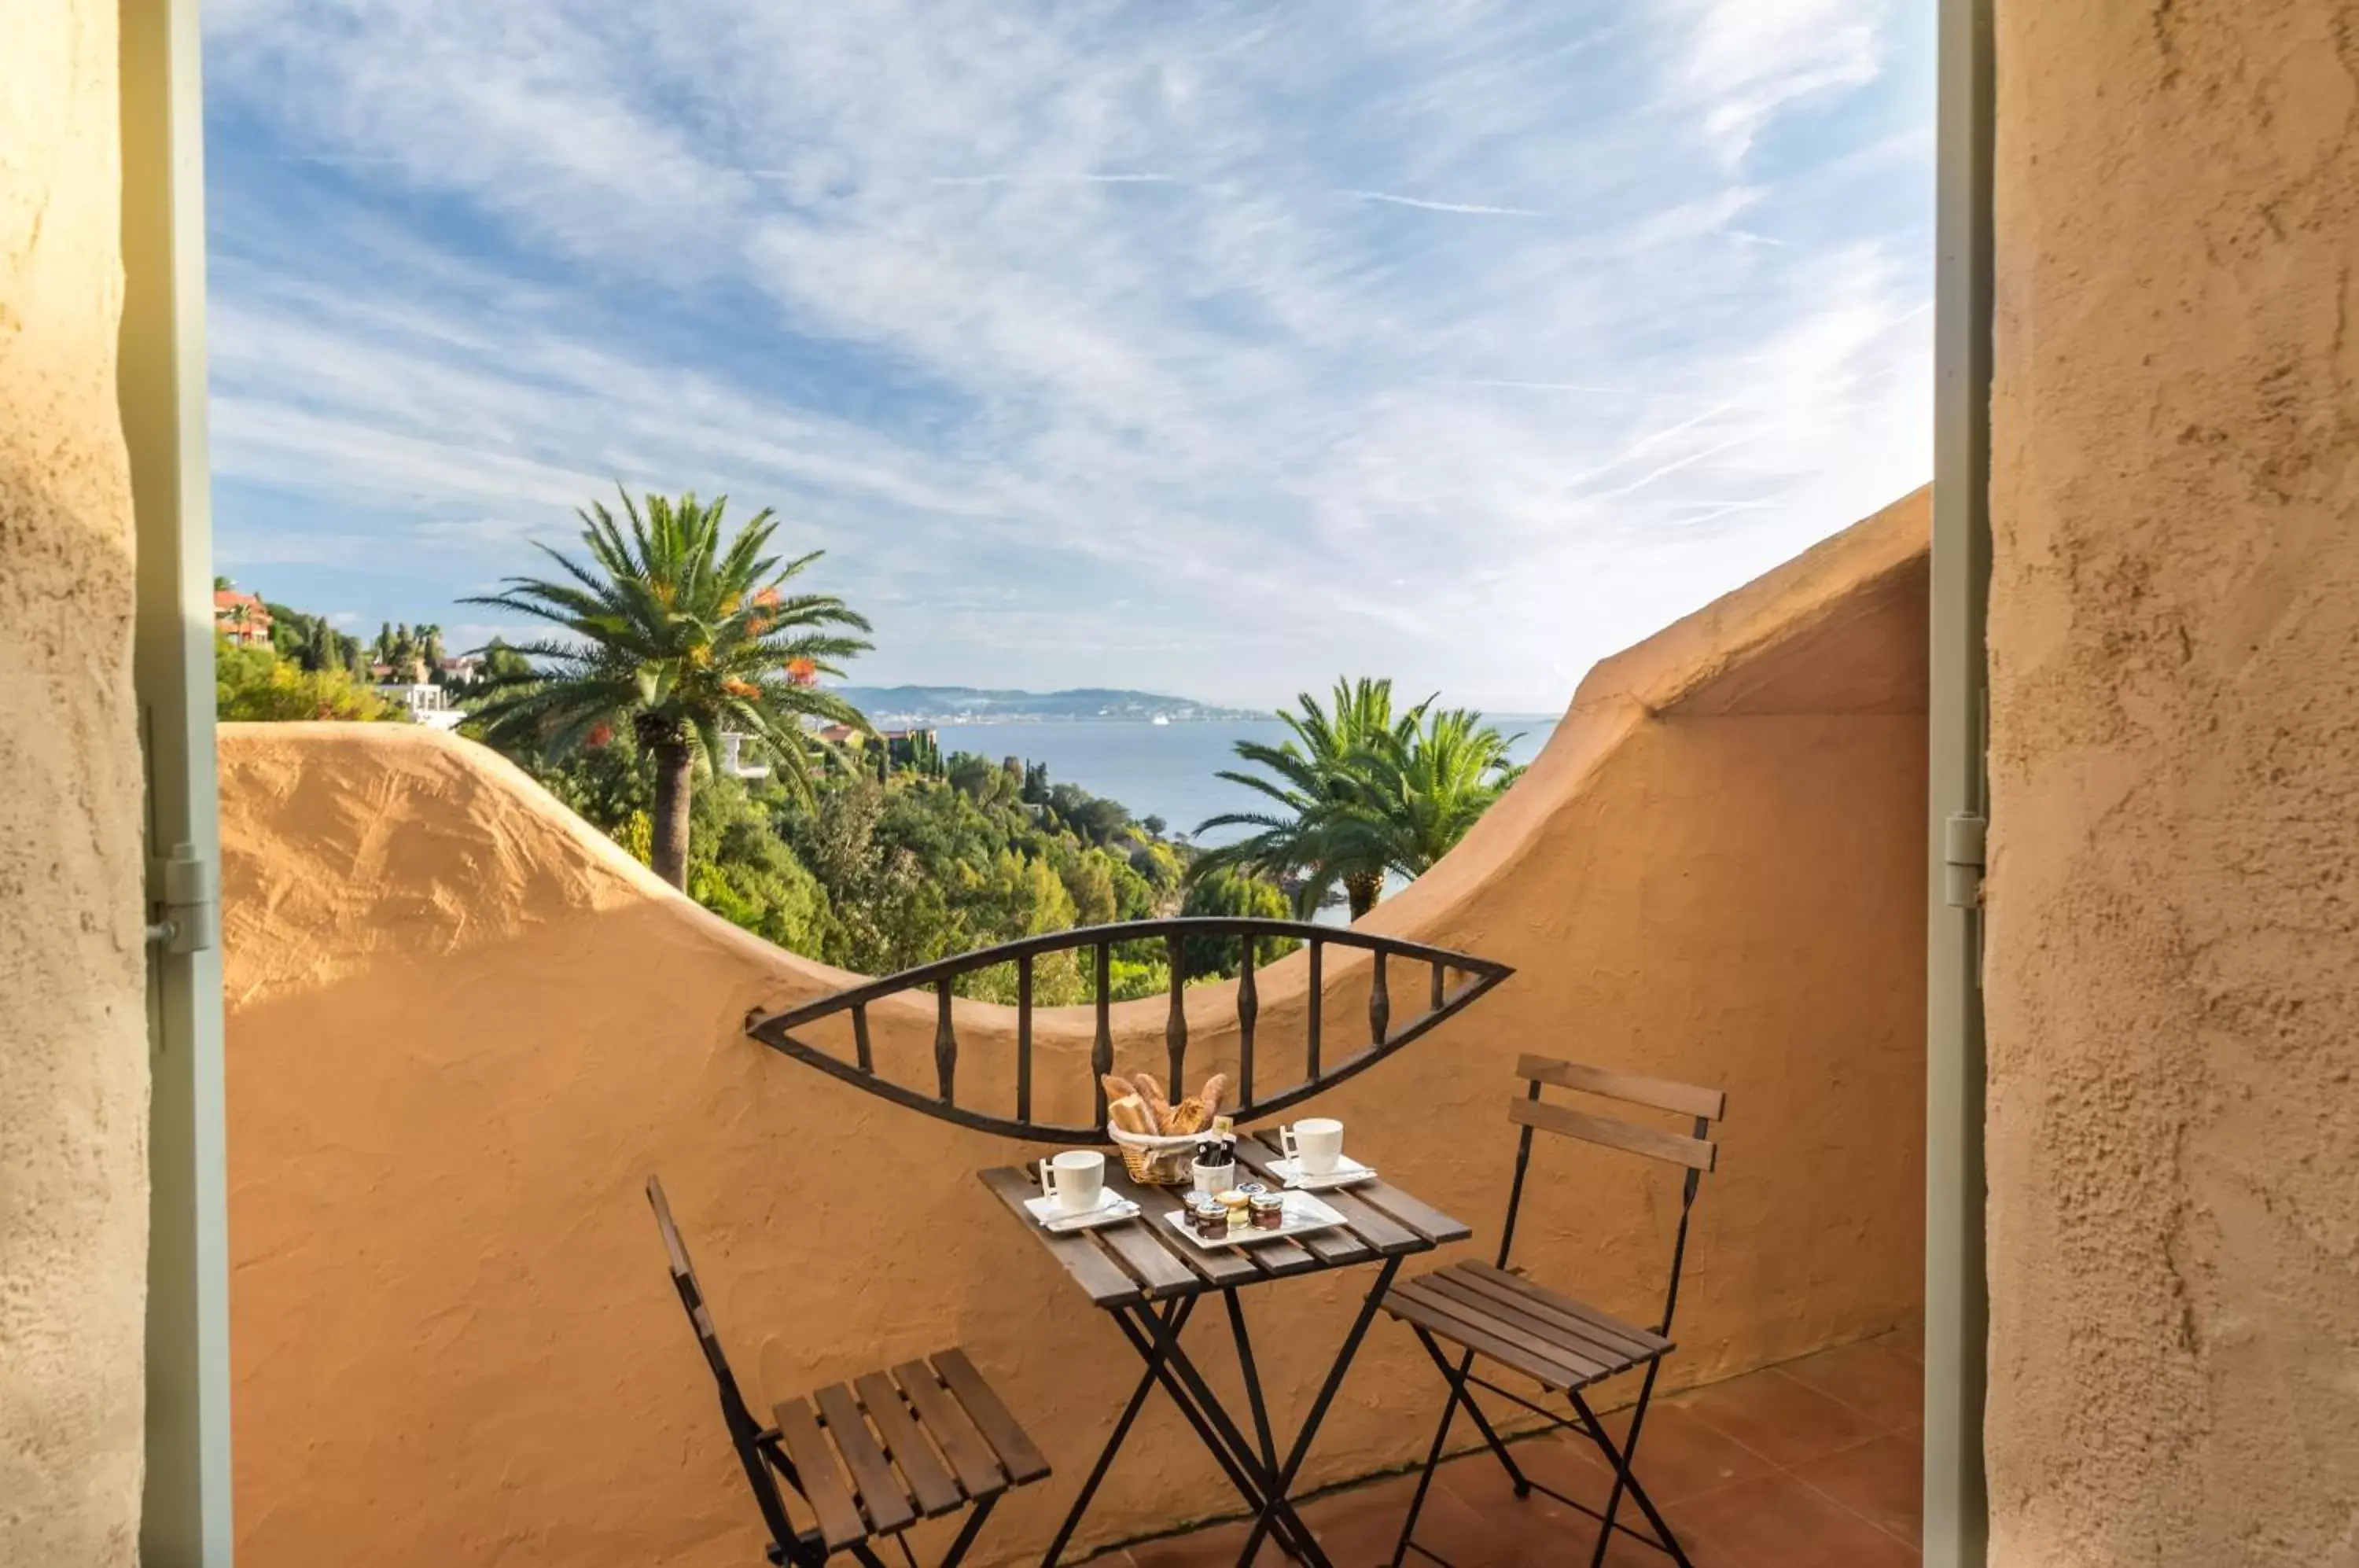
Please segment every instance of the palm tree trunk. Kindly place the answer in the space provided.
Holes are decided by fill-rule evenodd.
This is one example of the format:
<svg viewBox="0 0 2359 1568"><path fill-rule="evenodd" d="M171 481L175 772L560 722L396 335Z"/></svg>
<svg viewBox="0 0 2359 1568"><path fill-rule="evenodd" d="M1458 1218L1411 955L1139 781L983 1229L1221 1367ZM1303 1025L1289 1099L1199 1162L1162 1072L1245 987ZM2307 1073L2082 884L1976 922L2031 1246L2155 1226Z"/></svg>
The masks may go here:
<svg viewBox="0 0 2359 1568"><path fill-rule="evenodd" d="M1373 909L1380 898L1383 886L1382 874L1347 876L1343 880L1347 897L1350 919L1354 922Z"/></svg>
<svg viewBox="0 0 2359 1568"><path fill-rule="evenodd" d="M688 746L679 741L660 742L652 748L656 770L656 788L650 851L652 870L668 883L684 890L690 842L692 756Z"/></svg>

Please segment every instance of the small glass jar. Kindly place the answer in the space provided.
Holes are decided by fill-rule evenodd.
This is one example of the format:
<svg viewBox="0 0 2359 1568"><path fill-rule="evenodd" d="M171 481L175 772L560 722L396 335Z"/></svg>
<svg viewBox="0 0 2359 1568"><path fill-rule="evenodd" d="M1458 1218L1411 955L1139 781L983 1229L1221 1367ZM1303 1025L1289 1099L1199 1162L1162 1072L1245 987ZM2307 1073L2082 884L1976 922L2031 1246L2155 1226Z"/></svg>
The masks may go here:
<svg viewBox="0 0 2359 1568"><path fill-rule="evenodd" d="M1224 1211L1226 1230L1233 1233L1249 1228L1251 1223L1249 1211L1251 1200L1245 1192L1233 1189L1219 1194L1218 1200Z"/></svg>
<svg viewBox="0 0 2359 1568"><path fill-rule="evenodd" d="M1267 1231L1281 1230L1285 1222L1285 1202L1282 1194L1263 1191L1251 1194L1249 1198L1249 1221L1254 1229Z"/></svg>
<svg viewBox="0 0 2359 1568"><path fill-rule="evenodd" d="M1190 1204L1189 1222L1196 1235L1205 1239L1217 1240L1225 1236L1228 1227L1227 1210L1218 1200L1211 1197L1199 1197Z"/></svg>

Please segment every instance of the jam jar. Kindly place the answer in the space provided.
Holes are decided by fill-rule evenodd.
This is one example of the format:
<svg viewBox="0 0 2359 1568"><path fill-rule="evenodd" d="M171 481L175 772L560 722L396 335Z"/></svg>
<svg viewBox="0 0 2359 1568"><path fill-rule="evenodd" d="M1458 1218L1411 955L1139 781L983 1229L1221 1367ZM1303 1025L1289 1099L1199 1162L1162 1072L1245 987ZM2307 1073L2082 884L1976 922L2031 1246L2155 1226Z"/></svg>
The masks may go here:
<svg viewBox="0 0 2359 1568"><path fill-rule="evenodd" d="M1249 1224L1256 1230L1273 1231L1281 1229L1285 1222L1285 1200L1281 1193L1262 1191L1251 1194L1249 1200Z"/></svg>

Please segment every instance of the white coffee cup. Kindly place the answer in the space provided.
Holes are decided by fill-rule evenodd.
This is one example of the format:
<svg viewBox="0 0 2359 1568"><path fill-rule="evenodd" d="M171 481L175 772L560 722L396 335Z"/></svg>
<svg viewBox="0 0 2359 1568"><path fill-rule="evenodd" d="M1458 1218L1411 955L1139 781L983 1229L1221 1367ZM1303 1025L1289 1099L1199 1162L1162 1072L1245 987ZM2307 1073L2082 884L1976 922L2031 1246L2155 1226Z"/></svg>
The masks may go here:
<svg viewBox="0 0 2359 1568"><path fill-rule="evenodd" d="M1299 1173L1310 1175L1325 1175L1334 1171L1342 1156L1343 1123L1330 1117L1303 1118L1282 1129L1281 1136L1287 1158L1293 1161Z"/></svg>
<svg viewBox="0 0 2359 1568"><path fill-rule="evenodd" d="M1097 1208L1102 1201L1104 1177L1104 1155L1096 1150L1067 1150L1041 1161L1041 1178L1044 1190L1064 1212L1079 1214Z"/></svg>

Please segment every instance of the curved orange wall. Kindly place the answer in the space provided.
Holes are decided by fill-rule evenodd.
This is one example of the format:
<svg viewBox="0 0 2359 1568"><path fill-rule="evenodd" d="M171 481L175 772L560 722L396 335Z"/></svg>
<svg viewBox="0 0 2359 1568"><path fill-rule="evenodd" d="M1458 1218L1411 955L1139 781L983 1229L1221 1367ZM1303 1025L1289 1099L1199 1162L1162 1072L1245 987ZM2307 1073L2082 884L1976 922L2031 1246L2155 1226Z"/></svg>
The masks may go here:
<svg viewBox="0 0 2359 1568"><path fill-rule="evenodd" d="M675 896L491 753L429 731L282 724L224 730L223 776L229 975L237 1518L245 1566L759 1562L758 1535L637 1187L662 1173L743 1377L771 1397L958 1342L991 1371L1061 1473L1001 1510L986 1555L1036 1553L1136 1376L1136 1360L970 1174L1029 1151L906 1112L756 1046L740 1032L746 1011L815 995L846 977L766 946ZM1508 1181L1510 1065L1521 1051L1563 1053L1728 1087L1724 1156L1701 1203L1671 1382L1701 1381L1886 1329L1916 1311L1921 1256L1924 501L1920 493L1593 671L1541 760L1449 862L1370 917L1369 925L1503 959L1520 973L1471 1011L1323 1101L1404 1186L1472 1220L1487 1252ZM1676 1182L1612 1153L1546 1149L1518 1256L1538 1274L1647 1317L1666 1264ZM1438 1384L1408 1335L1378 1326L1311 1462L1314 1482L1406 1462L1439 1406ZM1146 1417L1092 1514L1098 1539L1168 1526L1221 1505L1210 1462L1173 1414ZM1252 1294L1278 1421L1291 1427L1369 1275L1355 1271ZM962 1092L987 1095L1008 1035L1006 1010L962 1004ZM1079 1009L1043 1025L1041 1079L1084 1094L1087 1018ZM927 1061L932 1008L915 997L875 1011L880 1061ZM1261 1040L1299 1038L1304 975L1299 957L1265 974ZM1192 1062L1210 1071L1234 1043L1231 992L1191 992ZM1162 1004L1120 1012L1118 1062L1160 1066ZM1364 971L1339 965L1326 1007L1340 1020L1364 1005Z"/></svg>

